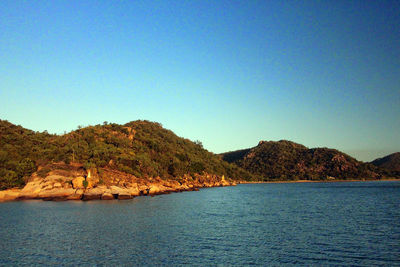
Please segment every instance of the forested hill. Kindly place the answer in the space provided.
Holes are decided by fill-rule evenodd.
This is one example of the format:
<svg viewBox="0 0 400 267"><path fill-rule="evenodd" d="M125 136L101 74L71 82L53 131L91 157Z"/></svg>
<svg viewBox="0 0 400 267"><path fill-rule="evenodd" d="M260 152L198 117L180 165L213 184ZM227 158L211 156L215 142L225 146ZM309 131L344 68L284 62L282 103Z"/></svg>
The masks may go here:
<svg viewBox="0 0 400 267"><path fill-rule="evenodd" d="M235 151L221 154L221 157L228 162L233 163L254 174L260 179L269 180L289 180L306 179L310 180L339 179L378 179L388 176L387 172L369 163L360 162L353 158L335 149L321 148L316 148L310 149L300 144L284 140L276 142L272 141L262 141L254 148Z"/></svg>
<svg viewBox="0 0 400 267"><path fill-rule="evenodd" d="M373 164L378 167L382 168L390 172L399 176L400 176L400 152L397 152L386 156L382 158L377 159L371 162Z"/></svg>
<svg viewBox="0 0 400 267"><path fill-rule="evenodd" d="M51 163L63 162L67 164L74 163L80 163L85 168L108 168L128 173L140 178L160 177L164 179L175 179L185 174L206 173L219 175L234 179L251 179L251 175L235 165L221 160L219 156L205 150L200 142L195 142L179 137L169 130L165 129L158 123L146 121L133 121L124 125L104 123L100 125L84 127L63 135L53 135L46 132L35 132L13 124L7 121L0 120L0 189L4 189L17 186L23 186L31 174L37 171L44 176L46 171L50 171L47 166Z"/></svg>

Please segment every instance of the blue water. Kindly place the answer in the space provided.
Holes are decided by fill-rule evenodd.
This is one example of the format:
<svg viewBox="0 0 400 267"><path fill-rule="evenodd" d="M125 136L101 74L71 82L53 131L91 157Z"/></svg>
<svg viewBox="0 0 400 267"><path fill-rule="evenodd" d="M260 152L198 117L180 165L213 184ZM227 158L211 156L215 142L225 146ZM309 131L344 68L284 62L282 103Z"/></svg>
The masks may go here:
<svg viewBox="0 0 400 267"><path fill-rule="evenodd" d="M152 197L141 197L125 201L57 202L32 201L0 203L0 265L108 265L180 265L185 264L206 266L211 265L342 265L365 266L377 265L400 266L400 182L353 182L344 183L260 184L240 185L233 187L203 189L198 192L188 192Z"/></svg>

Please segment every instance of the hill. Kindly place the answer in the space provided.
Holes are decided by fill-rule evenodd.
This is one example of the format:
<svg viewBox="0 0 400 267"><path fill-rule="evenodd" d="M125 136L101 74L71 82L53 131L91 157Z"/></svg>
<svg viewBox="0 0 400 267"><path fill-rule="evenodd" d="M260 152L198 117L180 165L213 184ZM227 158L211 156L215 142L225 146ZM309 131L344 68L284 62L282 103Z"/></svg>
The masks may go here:
<svg viewBox="0 0 400 267"><path fill-rule="evenodd" d="M187 175L192 177L196 175L207 174L234 179L251 179L251 175L237 166L221 160L219 156L205 150L200 142L193 142L187 139L179 137L169 130L165 129L158 123L146 121L133 121L121 126L115 123L84 127L63 135L55 135L44 132L35 132L13 124L7 121L0 120L0 189L24 186L33 174L44 178L56 169L70 169L69 165L80 166L84 171L93 170L92 173L98 175L107 171L116 171L140 179L146 180L157 177L166 180L178 180Z"/></svg>
<svg viewBox="0 0 400 267"><path fill-rule="evenodd" d="M396 152L396 153L391 154L381 158L376 159L370 163L378 167L386 170L389 172L400 176L400 152Z"/></svg>
<svg viewBox="0 0 400 267"><path fill-rule="evenodd" d="M340 179L377 179L382 177L382 171L377 167L371 164L360 162L346 154L334 149L324 148L316 148L310 149L300 144L284 140L276 142L272 141L262 141L255 147L221 154L222 159L234 164L252 173L262 180L293 180L304 179L309 180Z"/></svg>

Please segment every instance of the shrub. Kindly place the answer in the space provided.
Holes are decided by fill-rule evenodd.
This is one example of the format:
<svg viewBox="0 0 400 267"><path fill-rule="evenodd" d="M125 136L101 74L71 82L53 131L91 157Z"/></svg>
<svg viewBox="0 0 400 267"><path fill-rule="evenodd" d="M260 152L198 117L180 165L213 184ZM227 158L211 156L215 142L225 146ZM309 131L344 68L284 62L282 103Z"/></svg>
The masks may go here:
<svg viewBox="0 0 400 267"><path fill-rule="evenodd" d="M17 167L17 172L19 177L22 177L29 176L34 172L36 171L36 167L35 162L28 158L26 158L19 162L19 163Z"/></svg>

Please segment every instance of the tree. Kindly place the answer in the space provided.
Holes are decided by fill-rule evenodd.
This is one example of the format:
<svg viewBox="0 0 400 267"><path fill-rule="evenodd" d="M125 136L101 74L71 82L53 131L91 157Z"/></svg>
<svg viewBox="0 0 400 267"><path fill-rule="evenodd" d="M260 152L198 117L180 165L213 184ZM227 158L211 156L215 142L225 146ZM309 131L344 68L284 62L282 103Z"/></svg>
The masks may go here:
<svg viewBox="0 0 400 267"><path fill-rule="evenodd" d="M193 142L201 148L203 148L203 145L201 141L197 140Z"/></svg>
<svg viewBox="0 0 400 267"><path fill-rule="evenodd" d="M17 173L20 178L24 177L29 176L34 172L36 171L36 166L34 162L30 158L26 158L19 162L19 163L17 167Z"/></svg>

